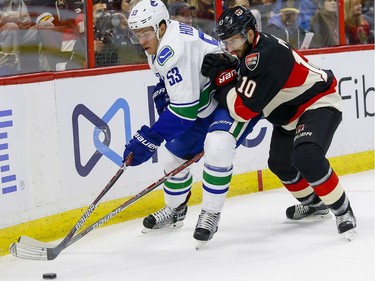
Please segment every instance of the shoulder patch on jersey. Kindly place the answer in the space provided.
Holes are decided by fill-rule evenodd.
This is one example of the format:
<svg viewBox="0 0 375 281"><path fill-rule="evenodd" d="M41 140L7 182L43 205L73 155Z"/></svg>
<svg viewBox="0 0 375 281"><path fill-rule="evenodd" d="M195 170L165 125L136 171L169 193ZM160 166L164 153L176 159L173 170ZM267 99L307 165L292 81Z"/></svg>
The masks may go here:
<svg viewBox="0 0 375 281"><path fill-rule="evenodd" d="M246 66L250 71L254 71L258 64L260 58L260 54L259 52L257 53L253 53L246 56L245 60L245 64Z"/></svg>
<svg viewBox="0 0 375 281"><path fill-rule="evenodd" d="M163 65L174 55L174 53L173 49L169 46L164 46L160 51L157 58L158 63L162 66Z"/></svg>

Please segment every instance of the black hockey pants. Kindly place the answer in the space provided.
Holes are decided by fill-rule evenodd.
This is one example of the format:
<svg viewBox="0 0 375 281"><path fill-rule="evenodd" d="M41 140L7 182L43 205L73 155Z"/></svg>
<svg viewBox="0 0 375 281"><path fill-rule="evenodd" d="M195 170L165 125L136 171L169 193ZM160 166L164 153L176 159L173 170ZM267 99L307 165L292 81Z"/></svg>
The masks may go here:
<svg viewBox="0 0 375 281"><path fill-rule="evenodd" d="M337 128L342 119L342 113L334 108L325 107L313 110L306 111L299 119L296 130L288 131L279 126L274 126L271 140L268 163L270 170L279 177L282 182L290 181L296 178L298 173L310 183L315 182L323 178L328 172L330 165L326 156L327 152Z"/></svg>

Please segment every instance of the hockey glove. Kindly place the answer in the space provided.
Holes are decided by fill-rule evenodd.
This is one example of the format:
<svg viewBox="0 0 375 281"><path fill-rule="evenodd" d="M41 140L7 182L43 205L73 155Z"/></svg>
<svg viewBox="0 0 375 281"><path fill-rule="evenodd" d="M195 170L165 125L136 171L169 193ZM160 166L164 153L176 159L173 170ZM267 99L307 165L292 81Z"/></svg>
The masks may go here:
<svg viewBox="0 0 375 281"><path fill-rule="evenodd" d="M211 54L208 54L204 57L201 70L203 76L208 77L211 81L216 87L220 87L230 83L231 82L236 80L237 74L236 70L238 63L238 59L230 54L224 53L215 53Z"/></svg>
<svg viewBox="0 0 375 281"><path fill-rule="evenodd" d="M153 99L159 116L163 113L169 104L170 103L170 99L167 93L163 79L162 81L161 79L159 83L155 85L153 95Z"/></svg>
<svg viewBox="0 0 375 281"><path fill-rule="evenodd" d="M126 159L128 155L132 152L133 154L133 159L130 166L137 166L147 161L153 156L157 149L163 141L162 137L154 131L149 128L148 126L144 125L137 132L130 142L125 146L125 150L123 155L123 159Z"/></svg>

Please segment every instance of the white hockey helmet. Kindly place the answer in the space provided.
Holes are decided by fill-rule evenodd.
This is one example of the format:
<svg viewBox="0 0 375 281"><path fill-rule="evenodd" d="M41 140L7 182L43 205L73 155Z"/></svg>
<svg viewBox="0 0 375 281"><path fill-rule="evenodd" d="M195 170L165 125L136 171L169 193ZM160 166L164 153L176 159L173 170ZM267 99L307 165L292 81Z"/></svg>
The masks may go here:
<svg viewBox="0 0 375 281"><path fill-rule="evenodd" d="M169 24L170 18L168 10L163 2L159 0L141 0L138 4L134 6L130 13L128 20L128 25L131 30L144 28L147 27L153 27L156 33L159 29L159 25L162 20L165 20L166 24Z"/></svg>

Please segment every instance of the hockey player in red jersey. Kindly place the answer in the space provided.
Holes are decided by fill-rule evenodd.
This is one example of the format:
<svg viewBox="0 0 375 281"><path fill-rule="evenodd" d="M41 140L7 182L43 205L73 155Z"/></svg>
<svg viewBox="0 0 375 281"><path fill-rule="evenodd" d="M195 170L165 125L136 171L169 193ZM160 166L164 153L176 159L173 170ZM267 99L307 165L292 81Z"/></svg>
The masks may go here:
<svg viewBox="0 0 375 281"><path fill-rule="evenodd" d="M289 219L296 220L308 217L329 215L329 209L336 217L338 234L344 234L350 241L356 234L356 221L348 198L326 156L327 151L337 128L342 119L341 97L336 90L337 82L331 70L323 70L310 64L306 58L284 41L269 34L258 32L255 19L251 12L243 7L238 6L227 10L220 16L216 31L226 50L241 59L238 67L239 80L220 89L216 97L220 104L228 109L232 117L238 121L247 121L261 114L274 125L270 147L268 163L270 170L277 175L283 184L300 203L287 209L286 214ZM223 76L220 57L215 54L207 54L203 62L202 74L213 80Z"/></svg>

